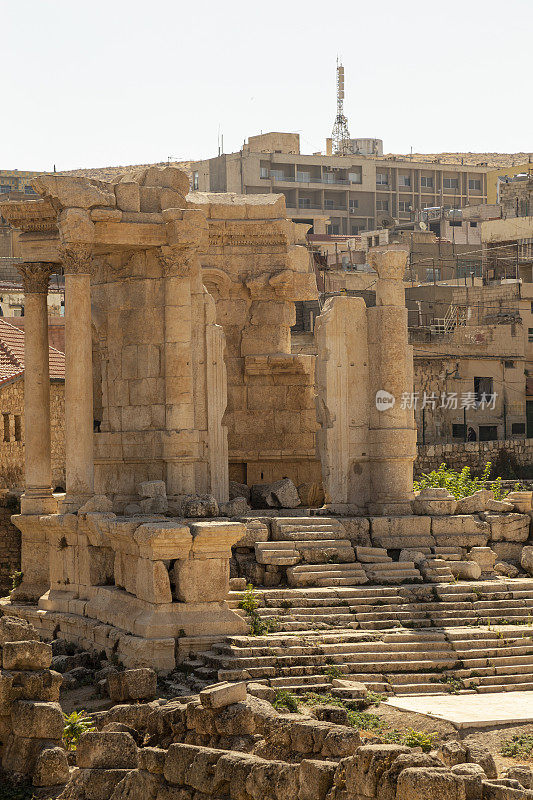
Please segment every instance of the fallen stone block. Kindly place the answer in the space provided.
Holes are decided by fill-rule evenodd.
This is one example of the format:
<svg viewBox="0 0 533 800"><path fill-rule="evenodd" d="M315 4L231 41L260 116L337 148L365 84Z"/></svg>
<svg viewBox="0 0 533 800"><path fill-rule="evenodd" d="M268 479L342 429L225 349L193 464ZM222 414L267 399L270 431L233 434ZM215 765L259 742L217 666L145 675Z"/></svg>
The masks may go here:
<svg viewBox="0 0 533 800"><path fill-rule="evenodd" d="M138 754L135 742L131 735L125 732L99 732L89 731L81 735L76 749L76 759L78 767L83 768L112 769L136 769L138 765Z"/></svg>
<svg viewBox="0 0 533 800"><path fill-rule="evenodd" d="M520 562L522 567L529 575L533 577L533 546L526 546L522 548L521 560Z"/></svg>
<svg viewBox="0 0 533 800"><path fill-rule="evenodd" d="M503 515L499 514L494 514L486 512L482 517L484 521L490 524L490 537L491 541L525 542L529 536L530 519L526 514L512 513Z"/></svg>
<svg viewBox="0 0 533 800"><path fill-rule="evenodd" d="M496 559L496 555L490 547L472 547L466 556L467 561L471 561L478 564L482 573L492 573L494 570L494 566Z"/></svg>
<svg viewBox="0 0 533 800"><path fill-rule="evenodd" d="M95 495L90 498L79 508L78 513L79 515L88 513L99 512L113 512L113 504L110 498L105 495Z"/></svg>
<svg viewBox="0 0 533 800"><path fill-rule="evenodd" d="M60 740L63 733L64 721L60 705L56 702L44 702L29 700L18 700L13 703L11 713L11 721L13 734L18 737L32 738L50 740Z"/></svg>
<svg viewBox="0 0 533 800"><path fill-rule="evenodd" d="M249 504L250 498L250 488L245 484L241 484L233 481L229 481L229 499L232 500L236 498L243 497Z"/></svg>
<svg viewBox="0 0 533 800"><path fill-rule="evenodd" d="M108 692L112 701L120 703L135 700L151 700L155 698L157 690L157 676L155 672L149 668L140 668L111 673L107 677Z"/></svg>
<svg viewBox="0 0 533 800"><path fill-rule="evenodd" d="M455 513L459 515L478 514L485 511L489 502L494 500L493 493L492 491L485 489L480 489L472 494L459 499L456 506Z"/></svg>
<svg viewBox="0 0 533 800"><path fill-rule="evenodd" d="M25 620L14 617L6 616L0 617L0 646L3 646L6 642L29 641L34 641L39 639L37 631L32 625Z"/></svg>
<svg viewBox="0 0 533 800"><path fill-rule="evenodd" d="M483 787L482 783L486 776L483 770L478 764L470 763L461 763L451 767L451 772L461 778L464 784L465 790L466 800L478 800L482 797L483 791Z"/></svg>
<svg viewBox="0 0 533 800"><path fill-rule="evenodd" d="M463 743L467 750L467 758L468 762L478 764L484 771L488 778L497 778L497 770L495 761L490 751L487 747L470 737L467 737L463 742Z"/></svg>
<svg viewBox="0 0 533 800"><path fill-rule="evenodd" d="M500 561L495 563L494 568L494 572L499 575L510 578L514 578L519 575L519 571L517 567L512 564L505 562Z"/></svg>
<svg viewBox="0 0 533 800"><path fill-rule="evenodd" d="M206 708L221 708L236 703L245 701L247 696L246 683L242 682L234 683L225 682L216 684L201 691L199 695L201 704Z"/></svg>
<svg viewBox="0 0 533 800"><path fill-rule="evenodd" d="M430 488L422 489L412 502L411 506L414 514L419 515L426 515L437 516L455 514L457 502L454 497L450 494L446 488Z"/></svg>
<svg viewBox="0 0 533 800"><path fill-rule="evenodd" d="M69 768L66 751L60 747L55 747L42 750L37 759L33 776L33 786L38 787L46 787L55 786L67 783L69 779Z"/></svg>
<svg viewBox="0 0 533 800"><path fill-rule="evenodd" d="M2 661L4 669L11 670L34 670L49 669L52 659L52 648L50 644L38 641L19 641L15 642L6 642L3 646Z"/></svg>
<svg viewBox="0 0 533 800"><path fill-rule="evenodd" d="M464 782L460 776L456 775L446 768L413 767L403 770L398 779L396 800L466 800L466 794Z"/></svg>
<svg viewBox="0 0 533 800"><path fill-rule="evenodd" d="M448 561L446 562L455 578L461 580L477 580L481 577L482 571L480 564L473 560L467 561Z"/></svg>
<svg viewBox="0 0 533 800"><path fill-rule="evenodd" d="M532 504L533 492L529 491L513 491L508 494L505 499L508 502L512 502L516 512L525 513L532 510Z"/></svg>
<svg viewBox="0 0 533 800"><path fill-rule="evenodd" d="M305 759L301 761L299 768L299 789L298 800L320 800L324 799L332 786L337 765L333 762Z"/></svg>
<svg viewBox="0 0 533 800"><path fill-rule="evenodd" d="M368 692L366 685L364 683L334 678L332 681L332 688L331 693L335 696L342 698L357 699L364 699Z"/></svg>

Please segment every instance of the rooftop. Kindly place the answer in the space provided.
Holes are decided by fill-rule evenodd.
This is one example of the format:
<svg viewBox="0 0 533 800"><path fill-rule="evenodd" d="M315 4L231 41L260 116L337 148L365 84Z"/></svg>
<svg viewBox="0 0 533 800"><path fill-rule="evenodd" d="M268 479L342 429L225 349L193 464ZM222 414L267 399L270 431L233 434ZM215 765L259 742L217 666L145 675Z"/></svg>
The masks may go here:
<svg viewBox="0 0 533 800"><path fill-rule="evenodd" d="M25 365L24 352L24 331L0 318L0 386L13 379L20 377L24 374ZM65 354L49 346L49 355L50 377L57 380L65 380Z"/></svg>

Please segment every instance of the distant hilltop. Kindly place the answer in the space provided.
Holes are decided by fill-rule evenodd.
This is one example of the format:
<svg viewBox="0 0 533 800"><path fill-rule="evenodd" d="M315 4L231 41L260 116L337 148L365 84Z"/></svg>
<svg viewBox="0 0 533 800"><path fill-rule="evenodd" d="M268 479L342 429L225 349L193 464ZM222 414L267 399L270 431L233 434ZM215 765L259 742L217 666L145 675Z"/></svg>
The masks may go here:
<svg viewBox="0 0 533 800"><path fill-rule="evenodd" d="M381 157L382 161L393 158L401 160L412 160L418 162L425 162L458 164L485 165L496 168L518 166L529 162L530 158L533 158L533 154L524 152L516 153L486 153L467 152L463 153L441 153L425 154L421 153L403 154L387 154Z"/></svg>

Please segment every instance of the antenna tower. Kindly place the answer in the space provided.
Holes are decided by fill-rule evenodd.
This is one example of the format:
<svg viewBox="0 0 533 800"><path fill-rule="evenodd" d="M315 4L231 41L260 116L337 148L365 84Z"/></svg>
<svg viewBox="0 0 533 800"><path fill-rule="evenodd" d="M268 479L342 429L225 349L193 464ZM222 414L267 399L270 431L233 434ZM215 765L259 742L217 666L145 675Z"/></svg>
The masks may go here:
<svg viewBox="0 0 533 800"><path fill-rule="evenodd" d="M337 111L332 133L332 142L334 154L348 154L350 147L349 139L350 137L347 119L344 115L343 111L344 93L344 68L337 58L336 77Z"/></svg>

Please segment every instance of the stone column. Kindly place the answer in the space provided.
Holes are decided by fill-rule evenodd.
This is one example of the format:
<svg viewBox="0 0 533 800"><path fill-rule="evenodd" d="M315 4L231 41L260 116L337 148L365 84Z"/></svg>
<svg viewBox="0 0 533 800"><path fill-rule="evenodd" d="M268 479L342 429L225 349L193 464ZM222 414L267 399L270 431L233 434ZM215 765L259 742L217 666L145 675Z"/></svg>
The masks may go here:
<svg viewBox="0 0 533 800"><path fill-rule="evenodd" d="M389 515L412 513L410 503L413 496L413 463L416 456L416 431L413 408L402 402L402 395L413 393L413 361L412 348L408 344L407 310L405 306L403 278L407 262L407 251L399 248L373 248L369 254L369 260L379 277L376 289L376 306L368 309L368 332L370 373L370 427L371 487L369 513Z"/></svg>
<svg viewBox="0 0 533 800"><path fill-rule="evenodd" d="M65 407L66 496L63 504L63 511L76 511L94 492L93 431L93 394L90 273L91 255L91 245L65 244L59 249L65 272L65 346L66 354Z"/></svg>
<svg viewBox="0 0 533 800"><path fill-rule="evenodd" d="M47 300L48 286L51 270L49 264L37 262L20 265L19 270L22 274L25 297L25 364L24 387L25 441L25 491L21 499L21 514L48 514L56 512L56 501L52 496L51 473L50 385Z"/></svg>

